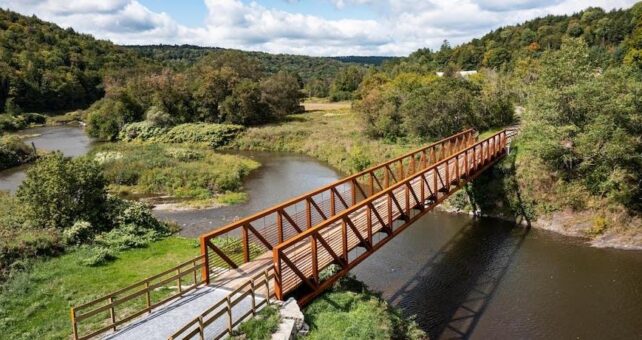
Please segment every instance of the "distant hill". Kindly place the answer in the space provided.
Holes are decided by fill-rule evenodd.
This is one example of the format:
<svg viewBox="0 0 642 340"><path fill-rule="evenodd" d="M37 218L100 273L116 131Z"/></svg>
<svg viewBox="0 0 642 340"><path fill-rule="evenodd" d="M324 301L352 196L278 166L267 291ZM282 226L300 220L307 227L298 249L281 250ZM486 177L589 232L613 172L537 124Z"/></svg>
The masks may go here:
<svg viewBox="0 0 642 340"><path fill-rule="evenodd" d="M348 63L352 63L364 65L371 65L378 66L382 64L387 61L392 61L401 58L399 57L377 56L340 56L336 57L330 57L333 59L338 60L342 62Z"/></svg>
<svg viewBox="0 0 642 340"><path fill-rule="evenodd" d="M521 57L537 57L547 50L552 49L559 49L564 37L581 37L586 40L596 58L608 58L603 62L621 62L628 50L627 41L636 27L642 24L635 13L640 11L641 2L631 8L627 9L614 10L607 12L600 8L588 8L572 15L551 15L527 21L521 24L503 27L493 31L480 38L453 48L446 41L439 50L421 49L411 54L405 61L423 64L437 70L443 70L449 65L459 69L468 70L484 67L498 68L511 66L514 61Z"/></svg>
<svg viewBox="0 0 642 340"><path fill-rule="evenodd" d="M283 54L274 54L252 51L241 51L260 61L265 72L274 73L280 70L286 70L298 73L304 82L314 79L332 79L340 69L349 65L370 66L377 66L394 57L365 56L323 57ZM180 69L192 65L206 54L221 52L228 50L216 47L203 47L192 45L129 45L124 47L135 52L140 56L158 61L164 65Z"/></svg>
<svg viewBox="0 0 642 340"><path fill-rule="evenodd" d="M63 29L54 24L40 20L34 16L30 17L24 16L11 11L0 9L0 112L5 111L16 112L23 111L51 111L81 108L88 106L104 94L102 82L103 76L111 70L142 65L144 61L135 54L108 41L98 40L89 35L76 33L73 29Z"/></svg>

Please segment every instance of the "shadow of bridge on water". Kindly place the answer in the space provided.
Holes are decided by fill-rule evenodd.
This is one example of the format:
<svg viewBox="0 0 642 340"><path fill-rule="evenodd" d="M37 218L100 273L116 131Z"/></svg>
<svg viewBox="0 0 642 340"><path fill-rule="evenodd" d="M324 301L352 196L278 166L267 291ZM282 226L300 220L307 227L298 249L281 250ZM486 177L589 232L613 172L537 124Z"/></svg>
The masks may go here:
<svg viewBox="0 0 642 340"><path fill-rule="evenodd" d="M387 300L404 311L421 310L416 320L420 327L426 331L431 339L465 339L469 338L493 296L530 229L526 227L517 227L514 223L495 219L478 218L464 227L433 256L420 269L408 282Z"/></svg>

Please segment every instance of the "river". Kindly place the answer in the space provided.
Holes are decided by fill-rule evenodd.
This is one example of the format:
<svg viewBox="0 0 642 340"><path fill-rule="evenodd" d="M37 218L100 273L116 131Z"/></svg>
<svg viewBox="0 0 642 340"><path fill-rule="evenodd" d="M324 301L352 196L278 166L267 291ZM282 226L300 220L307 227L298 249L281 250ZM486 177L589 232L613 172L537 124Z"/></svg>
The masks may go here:
<svg viewBox="0 0 642 340"><path fill-rule="evenodd" d="M84 129L74 126L55 126L53 127L39 127L19 131L15 135L28 136L23 140L28 144L33 143L37 149L52 151L57 150L61 151L64 155L72 157L86 154L90 149L93 141L85 134ZM26 170L30 165L25 165L0 171L0 191L6 191L15 192L20 184L26 176Z"/></svg>
<svg viewBox="0 0 642 340"><path fill-rule="evenodd" d="M591 248L579 240L540 230L528 229L497 219L474 219L470 216L433 212L418 221L354 269L353 274L408 316L414 316L421 327L433 338L452 338L491 339L496 338L545 339L642 339L642 251ZM274 153L243 153L262 163L262 167L249 176L244 185L250 197L249 202L236 206L195 211L155 212L158 217L174 220L183 226L182 235L194 236L324 184L339 178L340 174L325 164L304 156ZM40 133L40 137L30 138L39 149L59 149L71 156L82 154L90 150L91 142L79 128L52 127L28 130L22 133ZM23 168L0 172L0 188L15 190L25 172Z"/></svg>

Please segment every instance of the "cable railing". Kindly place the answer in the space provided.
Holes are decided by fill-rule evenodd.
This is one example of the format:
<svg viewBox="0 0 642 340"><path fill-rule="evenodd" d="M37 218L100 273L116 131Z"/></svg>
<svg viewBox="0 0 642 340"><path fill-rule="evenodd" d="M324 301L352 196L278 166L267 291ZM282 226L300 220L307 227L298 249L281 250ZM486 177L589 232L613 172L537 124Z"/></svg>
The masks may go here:
<svg viewBox="0 0 642 340"><path fill-rule="evenodd" d="M287 201L208 233L201 235L201 253L205 256L206 264L202 271L203 280L209 283L210 278L241 266L272 250L275 246L338 213L355 205L359 201L371 196L401 181L405 178L426 167L466 148L474 143L476 131L469 129L360 172Z"/></svg>
<svg viewBox="0 0 642 340"><path fill-rule="evenodd" d="M494 163L497 159L505 155L508 138L506 129L455 154L448 157L363 200L347 209L278 245L273 248L273 257L275 272L275 282L274 289L277 299L282 299L287 294L301 287L306 293L297 292L299 304L305 304L332 284L351 269L411 224ZM321 281L319 273L332 264L338 264L341 270ZM362 252L354 251L357 247L366 249Z"/></svg>

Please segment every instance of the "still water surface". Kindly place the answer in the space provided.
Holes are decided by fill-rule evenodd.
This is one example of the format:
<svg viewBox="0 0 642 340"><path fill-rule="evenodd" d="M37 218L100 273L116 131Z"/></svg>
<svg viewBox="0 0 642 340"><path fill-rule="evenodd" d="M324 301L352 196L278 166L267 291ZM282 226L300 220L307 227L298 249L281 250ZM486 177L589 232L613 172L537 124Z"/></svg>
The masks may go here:
<svg viewBox="0 0 642 340"><path fill-rule="evenodd" d="M159 218L171 220L182 226L181 235L195 237L203 233L232 222L236 219L245 217L269 207L334 181L342 177L339 173L328 166L310 157L284 153L260 152L233 152L239 155L251 158L261 163L261 167L249 175L244 184L244 190L249 194L249 200L242 204L212 209L204 209L196 211L155 211L154 214Z"/></svg>
<svg viewBox="0 0 642 340"><path fill-rule="evenodd" d="M510 339L642 339L642 252L592 248L575 239L539 230L529 230L498 219L474 219L469 216L433 212L418 221L353 270L354 274L408 316L414 316L421 327L433 338ZM247 203L235 206L195 211L169 212L154 212L159 217L174 220L184 226L182 235L195 236L295 196L338 179L341 175L330 167L309 157L288 154L244 152L240 154L257 159L263 166L246 179L245 188L250 198ZM30 139L38 148L62 150L66 155L74 156L86 153L91 148L91 141L81 129L68 126L25 130L26 135L40 132L41 136ZM0 190L15 190L24 176L24 168L0 172Z"/></svg>
<svg viewBox="0 0 642 340"><path fill-rule="evenodd" d="M71 126L56 126L54 127L40 127L23 130L16 133L17 135L30 136L23 140L28 146L32 143L40 150L45 150L52 151L56 150L61 151L64 155L72 157L82 155L88 152L91 148L92 140L87 136L82 128ZM15 192L26 176L26 170L30 165L24 165L19 167L4 170L0 172L0 191L6 191Z"/></svg>

